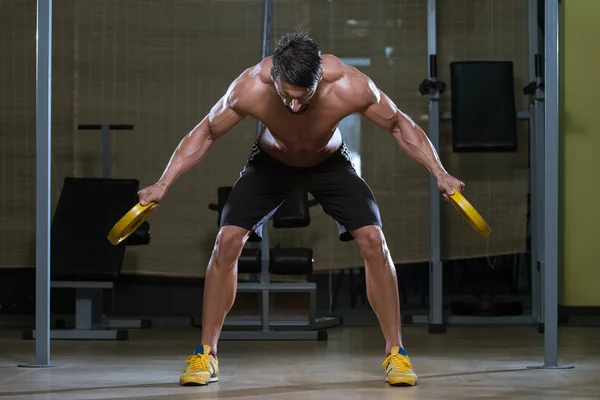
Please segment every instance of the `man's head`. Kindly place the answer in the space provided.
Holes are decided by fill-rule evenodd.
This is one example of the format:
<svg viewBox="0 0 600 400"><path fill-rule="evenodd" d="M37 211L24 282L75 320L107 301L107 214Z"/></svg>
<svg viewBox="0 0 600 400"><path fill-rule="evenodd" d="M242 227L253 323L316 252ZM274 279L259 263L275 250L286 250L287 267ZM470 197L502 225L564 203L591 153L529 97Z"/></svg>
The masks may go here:
<svg viewBox="0 0 600 400"><path fill-rule="evenodd" d="M300 31L284 35L277 43L272 56L271 76L278 92L287 108L293 113L300 114L306 110L322 76L322 66L321 53L317 44L305 33Z"/></svg>

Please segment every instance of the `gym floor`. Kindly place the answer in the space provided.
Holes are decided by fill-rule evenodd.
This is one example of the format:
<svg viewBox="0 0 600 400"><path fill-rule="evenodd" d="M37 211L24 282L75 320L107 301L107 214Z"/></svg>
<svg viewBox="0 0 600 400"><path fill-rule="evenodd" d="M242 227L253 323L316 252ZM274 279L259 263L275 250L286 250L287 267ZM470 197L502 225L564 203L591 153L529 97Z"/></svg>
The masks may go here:
<svg viewBox="0 0 600 400"><path fill-rule="evenodd" d="M219 349L221 373L219 382L205 387L181 387L177 383L185 358L198 343L201 332L197 329L154 329L132 332L129 341L120 342L66 341L51 341L52 362L63 366L59 368L41 369L18 368L16 364L33 362L35 349L35 341L22 341L18 330L0 330L0 399L56 400L85 399L134 399L171 400L228 398L261 399L439 399L443 398L464 399L480 398L493 399L600 399L600 328L560 328L560 362L574 365L576 369L560 370L530 370L526 366L542 363L543 335L528 327L450 327L445 335L429 335L424 327L405 327L404 341L420 379L419 385L411 388L387 386L380 364L384 361L382 336L378 328L344 327L329 330L329 342L221 342Z"/></svg>

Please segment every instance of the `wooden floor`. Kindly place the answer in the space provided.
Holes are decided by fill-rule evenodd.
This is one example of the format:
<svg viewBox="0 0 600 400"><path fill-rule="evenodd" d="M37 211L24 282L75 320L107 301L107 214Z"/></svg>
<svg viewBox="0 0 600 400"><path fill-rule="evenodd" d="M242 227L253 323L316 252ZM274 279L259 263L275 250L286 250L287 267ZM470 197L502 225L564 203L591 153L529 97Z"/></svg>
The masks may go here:
<svg viewBox="0 0 600 400"><path fill-rule="evenodd" d="M44 369L17 368L16 364L33 362L34 342L20 340L20 331L0 331L0 399L57 400L84 399L253 399L474 399L600 399L600 328L560 328L560 362L575 365L575 370L531 370L526 367L542 363L543 336L531 328L513 328L453 327L444 335L430 335L422 327L406 327L405 343L420 379L419 385L411 388L389 387L385 384L383 370L380 365L383 360L383 343L380 330L372 328L339 328L330 330L329 342L222 342L219 349L221 368L220 382L204 387L180 387L177 383L185 358L198 343L200 331L196 329L151 330L134 332L128 342L52 341L52 362L64 365L60 368Z"/></svg>

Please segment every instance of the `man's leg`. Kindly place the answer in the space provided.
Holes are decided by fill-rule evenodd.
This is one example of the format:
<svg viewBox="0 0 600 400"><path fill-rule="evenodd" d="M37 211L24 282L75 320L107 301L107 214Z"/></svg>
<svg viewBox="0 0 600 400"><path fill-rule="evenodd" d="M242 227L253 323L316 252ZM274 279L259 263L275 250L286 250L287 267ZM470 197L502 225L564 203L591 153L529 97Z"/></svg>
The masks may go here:
<svg viewBox="0 0 600 400"><path fill-rule="evenodd" d="M351 231L359 247L361 254L365 261L367 294L370 304L378 318L386 341L386 358L382 365L386 372L386 380L390 385L399 386L412 386L416 384L418 379L402 343L400 320L400 312L399 295L396 272L385 238L380 226L371 225L356 229Z"/></svg>
<svg viewBox="0 0 600 400"><path fill-rule="evenodd" d="M226 316L234 303L237 287L237 262L248 236L249 230L234 226L226 226L221 228L218 234L208 266L205 277L203 309L202 316L202 336L201 345L196 348L191 356L186 359L186 367L180 378L180 384L186 386L206 385L210 382L218 381L219 371L219 365L217 357L217 342Z"/></svg>
<svg viewBox="0 0 600 400"><path fill-rule="evenodd" d="M218 340L227 314L233 305L237 289L237 267L238 259L252 230L260 236L262 226L281 204L289 191L287 184L291 181L272 160L253 149L246 166L229 194L221 215L220 228L207 269L205 279L202 321L202 341L186 361L186 367L180 378L181 385L205 385L218 379L219 369L217 355Z"/></svg>
<svg viewBox="0 0 600 400"><path fill-rule="evenodd" d="M371 225L351 231L359 247L362 256L365 262L367 295L371 306L378 318L386 343L386 355L390 354L393 347L402 347L399 295L396 272L384 235L380 227Z"/></svg>
<svg viewBox="0 0 600 400"><path fill-rule="evenodd" d="M353 167L346 148L342 147L336 155L308 177L308 188L325 212L337 222L339 230L339 238L343 241L356 240L365 263L366 273L367 294L371 305L379 320L386 343L385 351L386 359L382 365L386 370L386 380L392 385L415 385L418 379L412 368L408 355L403 346L401 335L399 295L395 268L382 230L378 206L371 190L363 179L358 175Z"/></svg>
<svg viewBox="0 0 600 400"><path fill-rule="evenodd" d="M202 344L210 346L212 352L216 357L218 339L226 316L233 305L236 296L237 284L237 262L249 234L247 229L234 226L224 226L219 231L206 272L205 278L202 320Z"/></svg>

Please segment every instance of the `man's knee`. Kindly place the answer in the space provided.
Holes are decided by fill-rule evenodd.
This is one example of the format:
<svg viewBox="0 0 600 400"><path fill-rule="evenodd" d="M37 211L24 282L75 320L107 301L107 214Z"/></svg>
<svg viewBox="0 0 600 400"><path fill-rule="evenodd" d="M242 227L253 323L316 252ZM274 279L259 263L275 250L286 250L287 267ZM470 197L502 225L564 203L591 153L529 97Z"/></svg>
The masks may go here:
<svg viewBox="0 0 600 400"><path fill-rule="evenodd" d="M379 226L369 226L360 228L353 232L353 234L358 245L362 256L369 264L383 264L388 259L389 253L385 240L384 234Z"/></svg>
<svg viewBox="0 0 600 400"><path fill-rule="evenodd" d="M213 251L213 264L226 268L232 266L239 257L241 253L249 234L248 230L235 226L224 226L219 230Z"/></svg>

